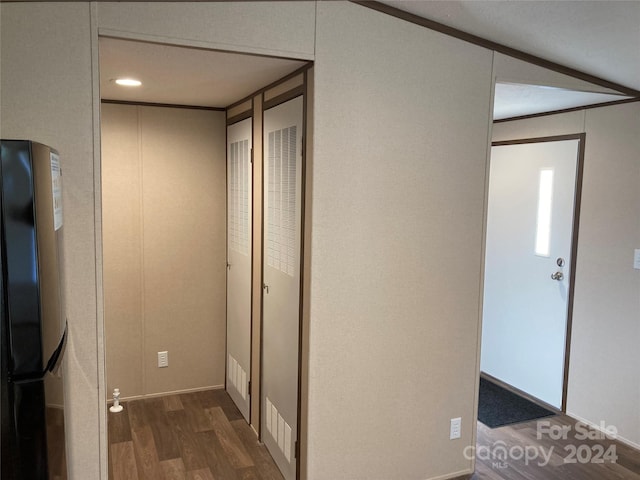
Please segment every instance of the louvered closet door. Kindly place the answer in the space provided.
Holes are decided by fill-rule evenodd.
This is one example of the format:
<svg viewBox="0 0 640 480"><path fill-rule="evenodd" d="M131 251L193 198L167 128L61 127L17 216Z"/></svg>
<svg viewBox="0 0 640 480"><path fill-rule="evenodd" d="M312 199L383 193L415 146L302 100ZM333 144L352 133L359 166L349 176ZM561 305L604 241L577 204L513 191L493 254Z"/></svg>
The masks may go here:
<svg viewBox="0 0 640 480"><path fill-rule="evenodd" d="M303 97L298 97L264 112L264 240L263 273L264 278L263 299L262 414L262 439L287 480L294 479L296 475L295 442L297 438L298 392L299 325L302 177L302 155Z"/></svg>
<svg viewBox="0 0 640 480"><path fill-rule="evenodd" d="M251 328L251 249L252 228L252 168L251 157L252 119L247 119L228 127L227 134L227 353L227 390L246 420L249 421L250 403L248 384L250 376Z"/></svg>

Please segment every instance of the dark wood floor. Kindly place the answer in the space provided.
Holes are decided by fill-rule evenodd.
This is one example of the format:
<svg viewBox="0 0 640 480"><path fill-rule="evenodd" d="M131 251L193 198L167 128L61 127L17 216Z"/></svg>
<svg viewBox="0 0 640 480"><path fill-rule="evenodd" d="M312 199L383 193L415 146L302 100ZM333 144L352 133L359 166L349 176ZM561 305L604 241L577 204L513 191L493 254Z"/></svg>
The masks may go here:
<svg viewBox="0 0 640 480"><path fill-rule="evenodd" d="M116 414L109 412L109 480L279 480L283 478L265 447L259 444L255 434L224 390L209 390L201 392L123 402L124 411Z"/></svg>
<svg viewBox="0 0 640 480"><path fill-rule="evenodd" d="M109 413L109 480L282 480L282 476L264 446L259 444L255 433L244 420L227 393L221 389L201 392L125 402L124 411L118 414ZM539 420L549 422L547 429L538 429L538 420L492 429L478 422L478 437L476 471L470 479L478 480L640 480L640 452L612 439L580 439L575 420L563 415ZM549 431L559 432L570 427L565 438L554 439ZM506 458L499 457L501 451L506 451ZM607 453L616 455L615 462Z"/></svg>
<svg viewBox="0 0 640 480"><path fill-rule="evenodd" d="M576 421L565 415L559 415L514 425L491 429L478 421L478 445L475 474L470 479L475 480L590 480L640 480L640 452L619 442L605 438L584 439L584 424L577 425ZM500 447L505 447L507 454L505 459L495 458L501 451ZM561 434L563 427L566 431L566 435ZM550 425L537 423L547 421ZM595 431L591 430L591 435L596 435Z"/></svg>

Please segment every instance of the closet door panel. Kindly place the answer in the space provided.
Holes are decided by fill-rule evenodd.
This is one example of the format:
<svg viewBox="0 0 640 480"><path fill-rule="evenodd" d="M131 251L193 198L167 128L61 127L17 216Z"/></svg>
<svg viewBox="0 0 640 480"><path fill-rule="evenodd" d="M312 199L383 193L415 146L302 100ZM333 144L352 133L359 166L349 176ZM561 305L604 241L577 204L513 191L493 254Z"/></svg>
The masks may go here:
<svg viewBox="0 0 640 480"><path fill-rule="evenodd" d="M249 422L250 404L249 386L251 359L251 292L252 258L251 254L252 240L252 164L251 160L252 138L252 120L249 118L228 127L227 134L227 376L226 387L229 394L238 407L245 419Z"/></svg>
<svg viewBox="0 0 640 480"><path fill-rule="evenodd" d="M295 442L297 438L299 351L300 266L302 210L302 152L303 96L264 111L264 191L263 318L262 395L262 439L287 480L296 478Z"/></svg>

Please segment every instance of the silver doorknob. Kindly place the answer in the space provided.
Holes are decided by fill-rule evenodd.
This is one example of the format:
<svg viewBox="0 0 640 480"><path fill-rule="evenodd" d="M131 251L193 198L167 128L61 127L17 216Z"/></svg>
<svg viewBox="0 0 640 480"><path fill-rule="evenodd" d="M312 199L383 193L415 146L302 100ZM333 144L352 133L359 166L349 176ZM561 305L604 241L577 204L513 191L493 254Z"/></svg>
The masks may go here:
<svg viewBox="0 0 640 480"><path fill-rule="evenodd" d="M560 271L554 272L556 273L551 274L551 279L559 281L563 280L564 276L562 272Z"/></svg>

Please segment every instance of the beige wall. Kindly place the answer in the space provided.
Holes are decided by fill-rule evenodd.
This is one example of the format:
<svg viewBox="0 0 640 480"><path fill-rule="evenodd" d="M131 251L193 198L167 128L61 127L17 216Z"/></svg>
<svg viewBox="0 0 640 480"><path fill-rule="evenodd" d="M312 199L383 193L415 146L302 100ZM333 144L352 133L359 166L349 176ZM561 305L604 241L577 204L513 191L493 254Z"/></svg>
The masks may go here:
<svg viewBox="0 0 640 480"><path fill-rule="evenodd" d="M64 366L67 448L71 478L100 478L100 457L98 427L98 373L96 309L96 255L94 185L91 48L90 8L88 3L39 4L35 3L1 3L0 8L0 50L1 62L0 135L4 138L27 138L50 145L59 151L63 173L64 238L63 242L66 309L69 325L69 338Z"/></svg>
<svg viewBox="0 0 640 480"><path fill-rule="evenodd" d="M107 397L115 387L120 388L123 398L224 385L226 222L225 194L226 189L224 113L200 110L103 104L101 112L102 138L102 178L103 270L106 344ZM157 368L157 351L169 351L169 368Z"/></svg>
<svg viewBox="0 0 640 480"><path fill-rule="evenodd" d="M274 2L250 1L241 2L98 2L98 22L101 34L126 38L130 37L152 41L167 41L201 47L304 59L314 59L315 3L310 1L284 1Z"/></svg>
<svg viewBox="0 0 640 480"><path fill-rule="evenodd" d="M307 298L309 320L308 479L426 479L471 472L472 464L462 456L465 447L474 443L480 292L486 159L492 80L492 52L347 2L319 2L314 83L314 120L310 268L310 289ZM449 441L450 418L462 417L462 439Z"/></svg>
<svg viewBox="0 0 640 480"><path fill-rule="evenodd" d="M637 366L640 361L640 271L633 269L633 251L640 246L640 107L640 102L624 105L586 110L571 113L496 124L493 131L494 140L502 140L586 132L583 185L577 258L574 307L568 391L567 412L575 418L597 424L602 421L617 428L621 438L640 447L640 392Z"/></svg>
<svg viewBox="0 0 640 480"><path fill-rule="evenodd" d="M102 188L103 264L104 309L105 313L105 342L107 381L106 397L110 396L114 386L120 388L123 396L143 395L143 337L144 319L143 304L142 203L142 181L140 152L139 107L103 104L101 110Z"/></svg>

